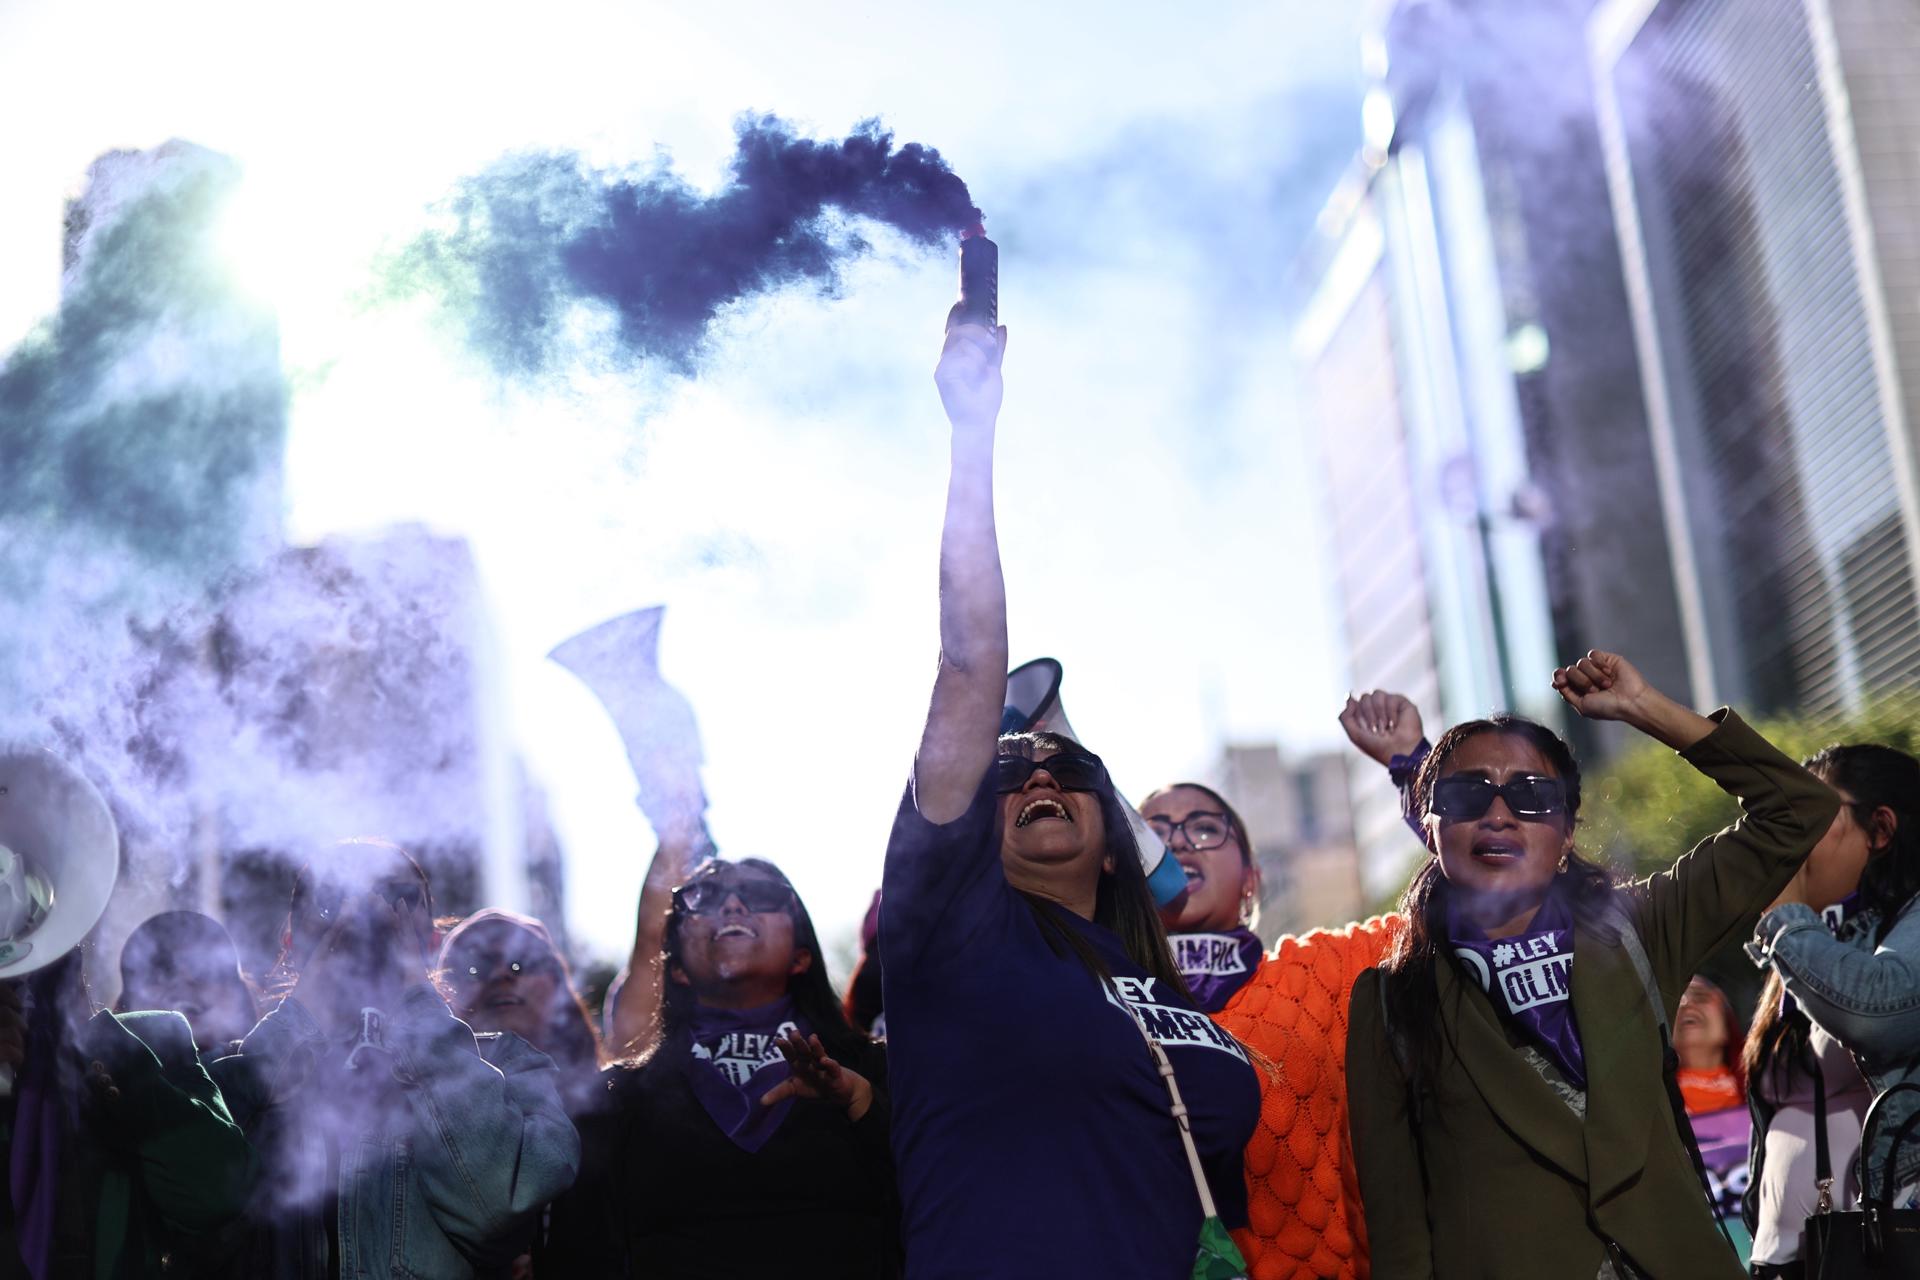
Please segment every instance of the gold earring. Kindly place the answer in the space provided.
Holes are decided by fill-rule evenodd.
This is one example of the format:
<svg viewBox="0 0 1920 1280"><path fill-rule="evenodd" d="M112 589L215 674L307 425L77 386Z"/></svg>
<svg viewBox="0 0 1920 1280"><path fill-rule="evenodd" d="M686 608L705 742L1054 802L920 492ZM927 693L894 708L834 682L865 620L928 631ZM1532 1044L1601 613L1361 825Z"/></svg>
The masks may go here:
<svg viewBox="0 0 1920 1280"><path fill-rule="evenodd" d="M1558 868L1558 872L1564 872L1568 870L1570 863L1570 851L1563 851L1562 857L1559 861Z"/></svg>

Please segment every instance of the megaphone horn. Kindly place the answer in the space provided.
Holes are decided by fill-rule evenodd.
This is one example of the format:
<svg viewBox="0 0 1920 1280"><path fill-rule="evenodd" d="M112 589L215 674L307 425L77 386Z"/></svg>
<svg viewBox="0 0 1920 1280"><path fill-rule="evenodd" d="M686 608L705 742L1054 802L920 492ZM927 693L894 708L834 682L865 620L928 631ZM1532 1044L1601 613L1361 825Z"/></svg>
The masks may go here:
<svg viewBox="0 0 1920 1280"><path fill-rule="evenodd" d="M658 833L677 827L696 826L696 859L708 857L715 851L703 819L707 804L700 778L702 751L697 723L690 702L661 678L658 667L658 639L665 606L654 606L617 616L576 635L552 649L548 657L582 680L607 710L621 736L638 784L638 805Z"/></svg>
<svg viewBox="0 0 1920 1280"><path fill-rule="evenodd" d="M1001 728L1002 734L1027 732L1054 733L1080 742L1066 715L1059 695L1064 672L1061 663L1049 657L1029 661L1008 673ZM1164 906L1180 896L1186 889L1185 873L1166 845L1134 806L1116 789L1115 795L1127 819L1139 860L1156 902Z"/></svg>
<svg viewBox="0 0 1920 1280"><path fill-rule="evenodd" d="M0 980L18 977L53 964L79 943L101 918L112 893L119 867L118 832L105 801L85 777L49 751L20 743L0 744Z"/></svg>
<svg viewBox="0 0 1920 1280"><path fill-rule="evenodd" d="M0 743L0 979L14 979L47 967L71 952L99 921L112 894L119 870L119 836L109 808L93 785L76 770L46 750L20 743ZM12 1067L0 1065L0 1097L13 1093Z"/></svg>

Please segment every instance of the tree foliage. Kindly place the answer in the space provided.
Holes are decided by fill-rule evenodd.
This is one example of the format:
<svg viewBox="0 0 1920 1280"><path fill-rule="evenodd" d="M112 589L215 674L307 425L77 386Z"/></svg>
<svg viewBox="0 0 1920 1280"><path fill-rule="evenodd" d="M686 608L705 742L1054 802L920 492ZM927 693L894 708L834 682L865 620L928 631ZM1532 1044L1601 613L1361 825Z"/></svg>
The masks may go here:
<svg viewBox="0 0 1920 1280"><path fill-rule="evenodd" d="M1586 780L1582 842L1588 852L1637 877L1665 868L1694 844L1737 820L1738 804L1702 775L1656 743L1648 742L1619 756ZM1756 725L1760 732L1789 755L1803 760L1827 745L1846 742L1878 742L1920 756L1920 692L1902 692L1877 699L1855 714L1772 717Z"/></svg>

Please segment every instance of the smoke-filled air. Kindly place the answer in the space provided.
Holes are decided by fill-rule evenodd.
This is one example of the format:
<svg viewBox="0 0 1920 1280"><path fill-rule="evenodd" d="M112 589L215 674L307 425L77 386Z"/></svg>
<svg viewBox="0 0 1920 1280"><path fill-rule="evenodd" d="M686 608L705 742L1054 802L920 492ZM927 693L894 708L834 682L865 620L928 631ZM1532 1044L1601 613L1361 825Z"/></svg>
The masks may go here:
<svg viewBox="0 0 1920 1280"><path fill-rule="evenodd" d="M1881 0L1079 0L415 3L4 0L0 14L0 1054L0 1280L843 1280L1920 1277L1920 335L1920 8Z"/></svg>
<svg viewBox="0 0 1920 1280"><path fill-rule="evenodd" d="M537 376L564 358L568 336L604 321L618 351L630 360L660 360L681 373L696 368L715 316L745 299L800 284L831 295L841 284L843 263L869 250L862 224L878 223L917 245L932 247L980 220L965 185L934 149L917 142L899 144L879 120L864 121L842 140L810 140L777 116L744 116L736 123L736 149L717 191L699 191L663 157L640 171L598 169L576 153L516 153L463 180L438 212L440 223L400 251L388 271L395 292L430 291L455 314L474 350L506 375Z"/></svg>

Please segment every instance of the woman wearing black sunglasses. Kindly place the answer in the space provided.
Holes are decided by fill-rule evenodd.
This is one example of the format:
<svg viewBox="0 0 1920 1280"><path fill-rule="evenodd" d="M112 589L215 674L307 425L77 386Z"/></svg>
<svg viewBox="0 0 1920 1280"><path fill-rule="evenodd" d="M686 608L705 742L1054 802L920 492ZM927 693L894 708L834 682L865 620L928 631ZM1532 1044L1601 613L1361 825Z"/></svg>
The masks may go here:
<svg viewBox="0 0 1920 1280"><path fill-rule="evenodd" d="M1698 964L1726 940L1746 934L1829 827L1838 803L1834 792L1725 710L1703 718L1656 691L1623 657L1596 651L1554 675L1554 688L1583 717L1624 722L1675 750L1740 802L1744 817L1657 875L1621 887L1575 849L1581 778L1568 747L1548 728L1511 714L1454 726L1441 737L1413 780L1412 812L1419 817L1431 855L1401 898L1408 926L1380 968L1363 974L1352 991L1347 1062L1351 1124L1375 1276L1739 1277L1739 1259L1719 1234L1675 1116L1665 1028Z"/></svg>
<svg viewBox="0 0 1920 1280"><path fill-rule="evenodd" d="M910 1277L1188 1275L1204 1218L1200 1193L1148 1037L1166 1053L1187 1104L1201 1167L1228 1227L1246 1220L1240 1156L1259 1107L1256 1075L1243 1048L1194 1006L1175 967L1117 796L1100 760L1059 735L999 737L1007 684L1006 606L992 508L992 449L1005 331L963 324L951 329L935 376L952 425L952 468L940 562L940 662L925 730L886 854L880 929L906 1252ZM982 1069L1011 1055L1018 1069Z"/></svg>
<svg viewBox="0 0 1920 1280"><path fill-rule="evenodd" d="M587 1164L579 1186L554 1209L550 1250L536 1258L535 1274L571 1277L680 1277L703 1280L780 1275L856 1279L894 1275L898 1258L883 1051L845 1021L809 916L785 876L765 860L707 861L673 892L665 928L657 1031L644 1055L611 1068L599 1104L580 1119Z"/></svg>

